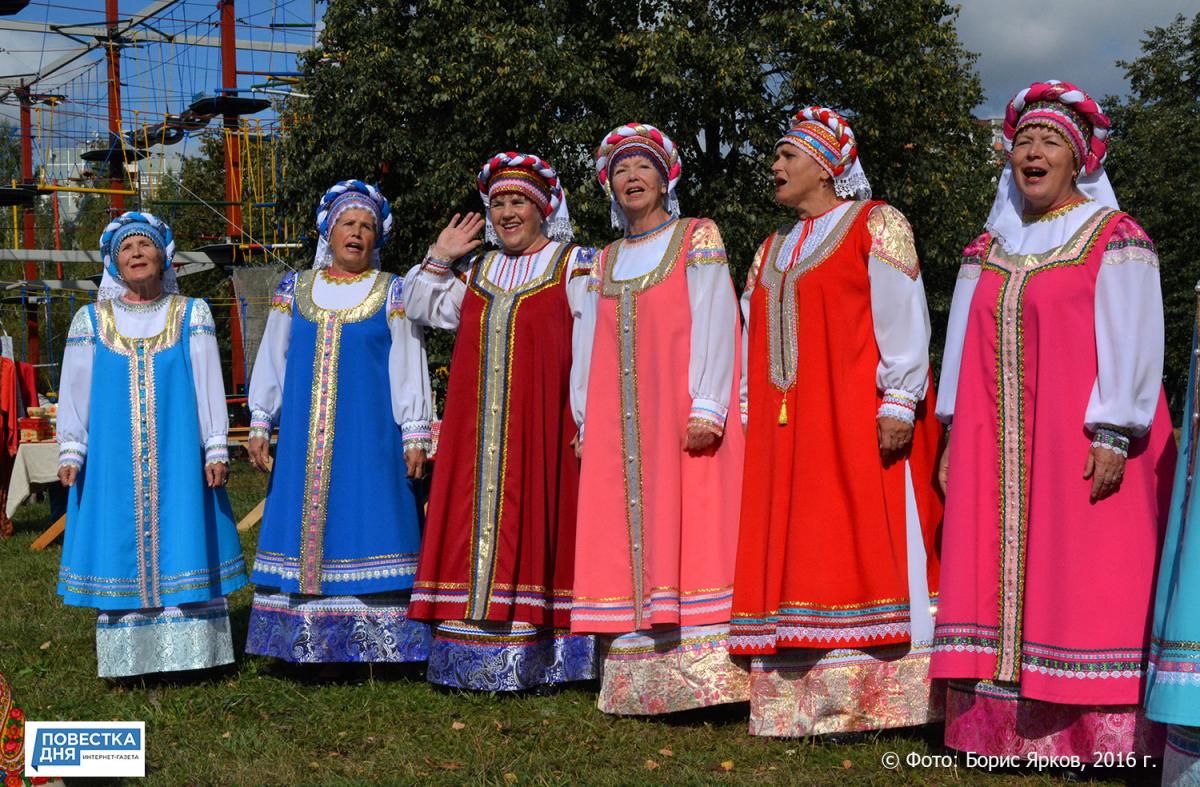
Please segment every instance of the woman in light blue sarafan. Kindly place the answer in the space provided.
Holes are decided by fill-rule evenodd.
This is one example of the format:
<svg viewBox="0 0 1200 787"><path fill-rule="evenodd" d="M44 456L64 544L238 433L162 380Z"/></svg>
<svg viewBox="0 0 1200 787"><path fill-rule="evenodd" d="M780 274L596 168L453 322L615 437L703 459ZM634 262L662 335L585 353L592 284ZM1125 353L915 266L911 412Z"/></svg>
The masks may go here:
<svg viewBox="0 0 1200 787"><path fill-rule="evenodd" d="M375 187L354 179L338 183L325 194L317 211L318 247L312 271L286 273L277 287L248 392L251 415L250 461L265 472L269 467L268 439L273 424L278 426L278 441L252 577L256 586L246 652L298 663L426 661L430 636L428 625L408 621L407 612L420 542L419 509L411 486L422 477L430 440L431 393L422 331L405 317L403 279L379 270L379 249L390 233L392 221L387 200Z"/></svg>
<svg viewBox="0 0 1200 787"><path fill-rule="evenodd" d="M1163 785L1200 785L1200 495L1195 487L1200 431L1200 393L1197 389L1197 361L1200 356L1200 335L1194 332L1192 360L1186 396L1180 450L1166 535L1157 584L1153 634L1147 682L1146 714L1152 720L1169 724L1163 766ZM1197 284L1197 330L1200 330L1200 288Z"/></svg>
<svg viewBox="0 0 1200 787"><path fill-rule="evenodd" d="M80 308L71 322L63 361L58 419L59 479L69 488L66 533L57 590L68 605L98 608L96 635L98 674L107 678L207 668L231 663L234 658L225 596L246 584L244 562L224 485L228 477L227 412L213 318L205 301L179 296L172 264L174 245L169 227L149 213L127 212L107 226L100 241L104 272L97 303Z"/></svg>

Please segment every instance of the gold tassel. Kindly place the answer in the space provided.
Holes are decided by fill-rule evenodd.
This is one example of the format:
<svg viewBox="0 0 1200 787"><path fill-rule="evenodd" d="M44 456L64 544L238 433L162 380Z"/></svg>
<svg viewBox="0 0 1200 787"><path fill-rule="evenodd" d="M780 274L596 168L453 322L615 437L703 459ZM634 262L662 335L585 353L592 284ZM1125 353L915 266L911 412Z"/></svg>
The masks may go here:
<svg viewBox="0 0 1200 787"><path fill-rule="evenodd" d="M779 425L783 426L788 424L788 419L786 403L786 398L781 403L778 420Z"/></svg>

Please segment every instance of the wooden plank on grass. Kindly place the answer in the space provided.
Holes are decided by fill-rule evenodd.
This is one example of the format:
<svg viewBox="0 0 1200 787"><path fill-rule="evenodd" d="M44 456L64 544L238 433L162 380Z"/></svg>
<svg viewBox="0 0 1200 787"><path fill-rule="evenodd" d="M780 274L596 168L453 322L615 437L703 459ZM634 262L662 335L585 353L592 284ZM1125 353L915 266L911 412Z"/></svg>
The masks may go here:
<svg viewBox="0 0 1200 787"><path fill-rule="evenodd" d="M31 550L38 551L43 550L65 532L66 515L64 514L31 544Z"/></svg>

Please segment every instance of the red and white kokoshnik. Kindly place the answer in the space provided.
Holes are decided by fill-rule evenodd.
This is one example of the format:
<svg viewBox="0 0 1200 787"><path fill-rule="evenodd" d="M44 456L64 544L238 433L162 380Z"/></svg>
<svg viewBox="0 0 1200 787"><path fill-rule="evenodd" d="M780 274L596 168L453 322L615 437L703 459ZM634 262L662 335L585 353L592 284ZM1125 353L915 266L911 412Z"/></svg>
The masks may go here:
<svg viewBox="0 0 1200 787"><path fill-rule="evenodd" d="M492 173L505 168L525 168L535 172L546 181L549 188L549 200L543 211L545 217L551 216L558 207L562 199L563 193L556 170L538 156L532 154L509 151L496 154L484 164L478 175L478 186L481 198L485 206L489 205L488 186Z"/></svg>
<svg viewBox="0 0 1200 787"><path fill-rule="evenodd" d="M596 168L599 181L611 198L608 167L611 154L624 143L634 138L641 138L647 140L662 151L666 159L663 163L666 167L668 178L668 190L673 191L678 183L681 173L681 164L677 146L668 136L652 125L641 123L628 123L613 130L604 137L596 153Z"/></svg>
<svg viewBox="0 0 1200 787"><path fill-rule="evenodd" d="M857 148L855 136L847 121L834 110L819 106L810 106L797 112L794 119L796 123L807 121L819 123L829 129L837 138L840 149L840 158L831 173L835 178L841 176L853 163L857 157Z"/></svg>
<svg viewBox="0 0 1200 787"><path fill-rule="evenodd" d="M1003 141L1006 151L1011 154L1015 134L1021 118L1027 106L1040 102L1059 102L1081 116L1092 126L1089 139L1086 129L1079 129L1085 139L1086 155L1082 165L1086 173L1093 173L1102 166L1106 155L1107 141L1112 122L1103 112L1099 104L1081 89L1070 83L1056 80L1035 83L1016 94L1007 107L1003 130Z"/></svg>

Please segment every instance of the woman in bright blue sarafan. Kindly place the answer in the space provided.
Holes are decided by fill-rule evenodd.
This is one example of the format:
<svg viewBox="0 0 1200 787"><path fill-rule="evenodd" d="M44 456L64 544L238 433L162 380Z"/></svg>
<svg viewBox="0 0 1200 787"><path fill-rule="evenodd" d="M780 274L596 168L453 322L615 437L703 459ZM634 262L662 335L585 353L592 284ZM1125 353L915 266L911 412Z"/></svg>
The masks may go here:
<svg viewBox="0 0 1200 787"><path fill-rule="evenodd" d="M390 233L392 221L387 201L374 186L352 179L335 184L325 195L316 215L320 238L313 270L285 274L275 293L250 383L251 461L264 472L269 468L268 440L273 423L279 435L252 578L256 586L246 652L296 662L407 662L427 660L430 634L427 625L408 621L406 614L420 546L419 511L410 479L421 478L430 441L431 394L422 332L405 316L402 279L379 270L378 250Z"/></svg>
<svg viewBox="0 0 1200 787"><path fill-rule="evenodd" d="M69 488L66 531L57 591L68 605L98 608L96 639L99 676L109 678L213 667L234 661L225 595L247 584L243 558L224 485L228 475L228 418L212 314L203 300L179 296L171 263L175 247L169 227L149 213L127 212L107 226L100 241L104 272L97 303L80 308L72 320L63 360L58 420L59 478Z"/></svg>
<svg viewBox="0 0 1200 787"><path fill-rule="evenodd" d="M1193 352L1186 397L1180 448L1166 537L1157 580L1154 624L1146 693L1146 714L1152 720L1169 724L1163 770L1163 785L1200 785L1200 495L1195 483L1200 435L1200 393L1197 389L1197 355L1200 351L1200 334L1193 333ZM1197 330L1200 330L1200 288L1197 284Z"/></svg>

